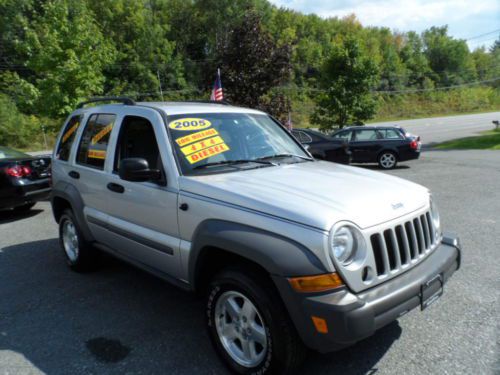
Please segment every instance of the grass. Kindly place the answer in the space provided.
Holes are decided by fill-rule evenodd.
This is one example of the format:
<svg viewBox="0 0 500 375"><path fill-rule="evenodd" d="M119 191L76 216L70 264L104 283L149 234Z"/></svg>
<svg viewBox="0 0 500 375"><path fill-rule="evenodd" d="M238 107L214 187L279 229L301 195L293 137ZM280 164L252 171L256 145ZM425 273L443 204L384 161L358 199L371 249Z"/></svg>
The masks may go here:
<svg viewBox="0 0 500 375"><path fill-rule="evenodd" d="M500 129L484 132L478 136L468 137L445 142L435 147L438 149L460 149L464 150L469 149L492 150L500 150Z"/></svg>

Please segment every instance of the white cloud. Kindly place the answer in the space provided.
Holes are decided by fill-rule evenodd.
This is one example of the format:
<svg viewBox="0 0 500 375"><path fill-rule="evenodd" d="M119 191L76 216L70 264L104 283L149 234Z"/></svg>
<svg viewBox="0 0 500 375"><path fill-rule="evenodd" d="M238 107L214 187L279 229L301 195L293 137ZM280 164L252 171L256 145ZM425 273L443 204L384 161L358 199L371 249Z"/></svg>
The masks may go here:
<svg viewBox="0 0 500 375"><path fill-rule="evenodd" d="M343 0L339 1L331 0L270 0L274 4L301 11L305 13L314 13L324 17L342 17L354 13L363 25L384 26L402 31L414 30L419 32L432 26L450 25L450 34L460 38L465 38L494 30L500 28L500 0L479 0L475 1L459 0L371 0Z"/></svg>

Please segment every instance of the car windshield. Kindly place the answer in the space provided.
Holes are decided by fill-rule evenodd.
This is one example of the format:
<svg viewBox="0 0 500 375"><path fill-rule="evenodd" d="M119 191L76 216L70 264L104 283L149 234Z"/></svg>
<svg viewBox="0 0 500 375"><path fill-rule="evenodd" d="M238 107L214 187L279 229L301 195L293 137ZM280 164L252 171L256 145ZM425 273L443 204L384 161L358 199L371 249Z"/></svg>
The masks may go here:
<svg viewBox="0 0 500 375"><path fill-rule="evenodd" d="M26 158L30 158L30 156L24 153L5 147L0 147L0 160L5 159L15 159Z"/></svg>
<svg viewBox="0 0 500 375"><path fill-rule="evenodd" d="M196 114L168 116L168 128L173 141L174 148L183 174L188 175L206 173L213 173L274 166L283 163L297 163L312 160L303 150L286 130L265 114L237 113L196 113Z"/></svg>

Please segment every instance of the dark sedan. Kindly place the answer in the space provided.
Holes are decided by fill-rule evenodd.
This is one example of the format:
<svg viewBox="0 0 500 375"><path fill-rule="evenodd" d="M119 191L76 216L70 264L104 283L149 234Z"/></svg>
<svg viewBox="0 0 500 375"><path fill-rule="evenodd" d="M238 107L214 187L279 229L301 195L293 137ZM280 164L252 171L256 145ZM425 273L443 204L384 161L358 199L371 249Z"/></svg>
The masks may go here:
<svg viewBox="0 0 500 375"><path fill-rule="evenodd" d="M351 153L347 142L343 140L334 139L320 132L309 129L293 129L292 133L297 139L301 143L306 146L311 155L317 159L325 160L345 164L350 164Z"/></svg>
<svg viewBox="0 0 500 375"><path fill-rule="evenodd" d="M402 129L398 127L366 126L357 126L342 129L332 134L332 138L339 141L343 140L349 142L349 147L352 153L352 163L377 163L383 169L391 169L396 167L397 163L419 158L421 146L420 137L408 134Z"/></svg>
<svg viewBox="0 0 500 375"><path fill-rule="evenodd" d="M50 169L51 157L34 157L24 153L5 147L0 147L0 209L13 208L18 211L29 210L37 201L45 199L50 195Z"/></svg>

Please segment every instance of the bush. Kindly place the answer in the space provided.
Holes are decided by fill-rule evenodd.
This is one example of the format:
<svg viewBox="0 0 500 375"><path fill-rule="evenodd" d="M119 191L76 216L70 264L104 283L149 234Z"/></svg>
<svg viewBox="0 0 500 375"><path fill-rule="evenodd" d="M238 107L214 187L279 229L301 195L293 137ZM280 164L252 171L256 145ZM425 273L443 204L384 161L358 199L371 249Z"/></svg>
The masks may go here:
<svg viewBox="0 0 500 375"><path fill-rule="evenodd" d="M32 115L25 115L19 111L14 101L6 95L0 93L0 145L18 148L27 148L31 150L46 148L42 130L42 124L46 132L47 145L49 148L53 146L55 135L56 121L45 119Z"/></svg>

